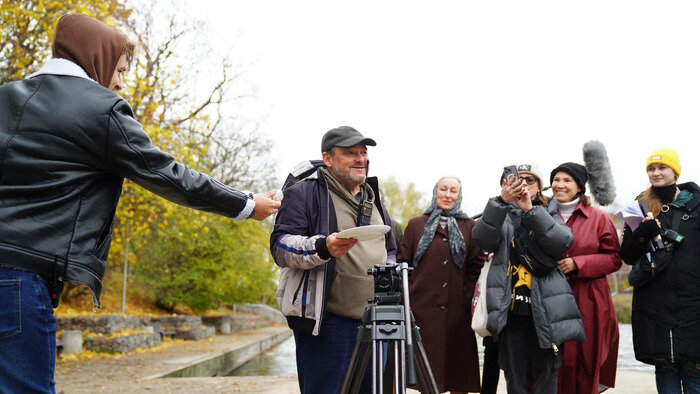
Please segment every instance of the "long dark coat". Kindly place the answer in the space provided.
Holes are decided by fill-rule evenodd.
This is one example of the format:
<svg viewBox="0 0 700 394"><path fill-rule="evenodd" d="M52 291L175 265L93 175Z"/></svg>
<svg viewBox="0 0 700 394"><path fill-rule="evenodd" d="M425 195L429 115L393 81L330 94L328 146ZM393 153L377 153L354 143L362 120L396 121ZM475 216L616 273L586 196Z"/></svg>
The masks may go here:
<svg viewBox="0 0 700 394"><path fill-rule="evenodd" d="M633 342L636 359L642 362L651 364L660 359L672 362L679 360L688 360L696 363L700 361L700 188L692 182L677 185L681 189L693 193L693 198L682 206L677 203L667 204L667 211L657 216L663 229L673 228L674 218L680 216L681 220L675 230L686 238L676 246L667 267L646 285L635 287L633 294L632 313ZM626 225L622 245L622 257L627 264L632 264L647 251L647 242L637 230L633 232Z"/></svg>
<svg viewBox="0 0 700 394"><path fill-rule="evenodd" d="M462 219L456 221L467 246L466 263L460 268L454 262L449 247L447 228L438 227L434 239L410 277L410 302L434 376L440 391L465 391L476 392L480 391L479 367L476 340L475 335L471 328L471 300L475 284L486 257L480 248L471 241L471 231L474 226L474 220ZM399 249L397 260L407 262L412 265L415 252L429 216L424 215L410 220L404 233L404 237Z"/></svg>

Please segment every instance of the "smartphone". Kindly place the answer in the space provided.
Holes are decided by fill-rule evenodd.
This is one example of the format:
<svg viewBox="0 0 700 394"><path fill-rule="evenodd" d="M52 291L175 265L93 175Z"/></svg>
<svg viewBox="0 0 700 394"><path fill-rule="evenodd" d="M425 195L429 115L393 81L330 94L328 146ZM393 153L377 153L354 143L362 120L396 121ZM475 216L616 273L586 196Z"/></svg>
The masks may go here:
<svg viewBox="0 0 700 394"><path fill-rule="evenodd" d="M503 180L504 178L507 182L509 184L513 182L513 179L517 179L520 177L519 176L516 165L505 166L501 179Z"/></svg>

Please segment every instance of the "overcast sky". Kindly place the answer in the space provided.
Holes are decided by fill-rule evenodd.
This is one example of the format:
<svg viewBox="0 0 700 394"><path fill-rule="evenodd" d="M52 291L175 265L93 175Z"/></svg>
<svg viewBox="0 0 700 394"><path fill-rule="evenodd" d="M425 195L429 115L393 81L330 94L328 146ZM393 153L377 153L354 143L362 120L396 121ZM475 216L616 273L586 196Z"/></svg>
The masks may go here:
<svg viewBox="0 0 700 394"><path fill-rule="evenodd" d="M669 146L679 151L683 170L679 182L699 181L700 79L700 3L688 1L664 2L632 1L543 2L391 1L237 1L193 0L186 4L188 14L205 20L213 47L228 50L236 62L251 64L245 78L257 88L256 108L247 116L265 116L260 129L274 140L280 180L300 160L320 158L320 138L327 129L348 124L379 143L369 150L372 174L381 178L392 175L404 182L413 182L428 195L438 177L449 173L460 177L464 185L464 208L470 215L481 211L489 197L498 194L498 179L504 165L528 159L538 162L548 185L549 171L562 161L583 162L581 145L592 138L602 141L608 150L620 202L630 201L648 185L645 169L645 158L656 148Z"/></svg>

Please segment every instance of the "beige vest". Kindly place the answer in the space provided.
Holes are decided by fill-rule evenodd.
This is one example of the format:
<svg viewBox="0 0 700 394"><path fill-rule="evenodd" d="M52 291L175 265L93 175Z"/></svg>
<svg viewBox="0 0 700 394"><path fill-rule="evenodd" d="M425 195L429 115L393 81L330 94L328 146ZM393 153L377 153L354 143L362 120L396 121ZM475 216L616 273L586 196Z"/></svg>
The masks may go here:
<svg viewBox="0 0 700 394"><path fill-rule="evenodd" d="M331 286L330 294L326 307L327 311L334 314L354 319L361 319L365 309L370 304L366 301L374 296L373 276L367 274L367 270L377 264L386 265L387 259L387 252L385 242L385 237L378 237L371 240L359 242L354 246L343 256L336 259L335 270L337 275ZM346 188L345 190L330 173L324 170L335 212L339 231L350 228L356 227L357 217L360 205ZM370 224L384 224L377 206L372 204L373 210ZM375 197L369 186L364 185L366 198L373 202Z"/></svg>

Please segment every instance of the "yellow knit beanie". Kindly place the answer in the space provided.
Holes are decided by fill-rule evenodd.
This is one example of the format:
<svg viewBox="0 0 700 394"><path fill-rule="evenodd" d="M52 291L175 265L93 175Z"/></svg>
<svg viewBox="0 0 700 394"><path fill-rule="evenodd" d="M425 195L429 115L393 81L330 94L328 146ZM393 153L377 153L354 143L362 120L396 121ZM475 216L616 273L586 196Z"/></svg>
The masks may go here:
<svg viewBox="0 0 700 394"><path fill-rule="evenodd" d="M647 158L646 165L647 170L651 164L657 163L666 165L674 171L677 177L679 177L681 172L681 166L678 154L674 149L668 148L662 148L656 150Z"/></svg>

